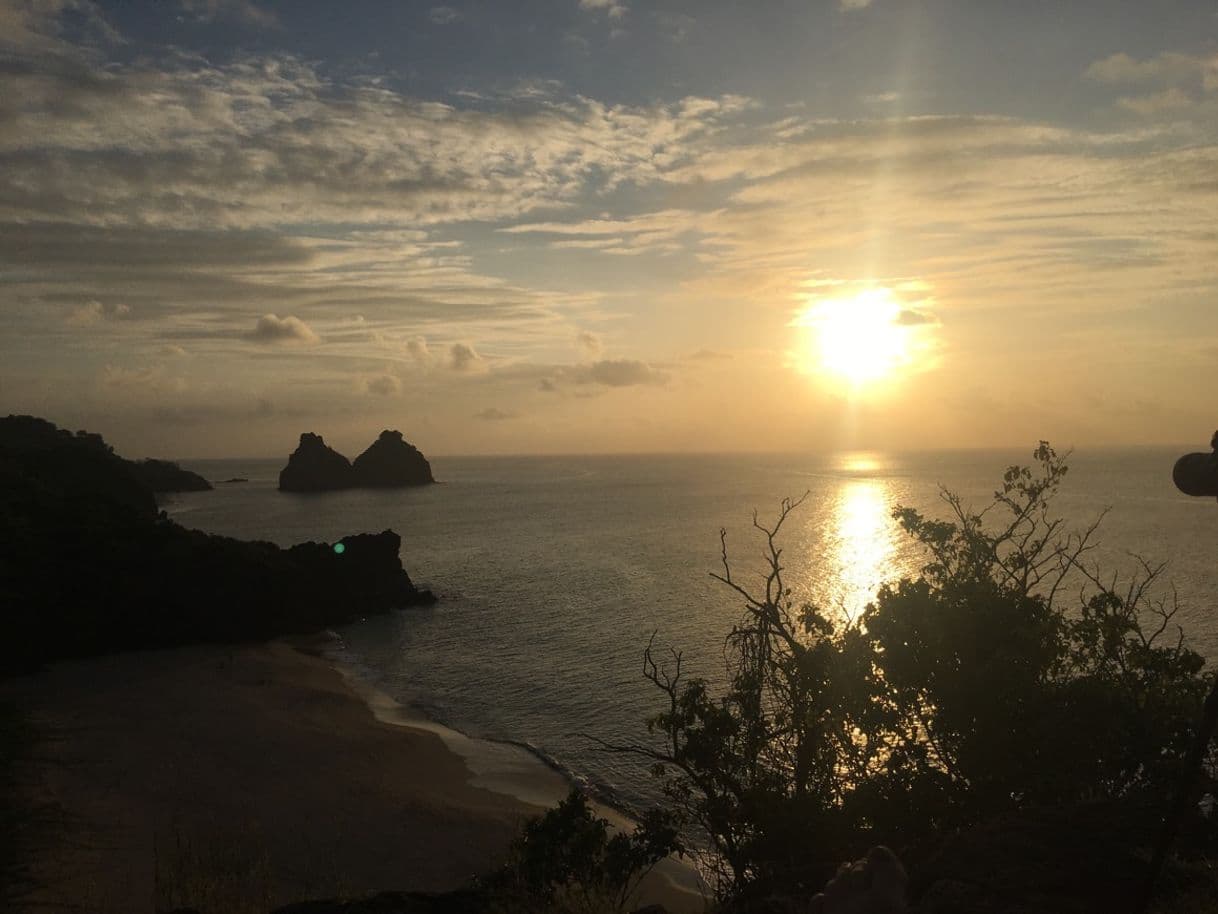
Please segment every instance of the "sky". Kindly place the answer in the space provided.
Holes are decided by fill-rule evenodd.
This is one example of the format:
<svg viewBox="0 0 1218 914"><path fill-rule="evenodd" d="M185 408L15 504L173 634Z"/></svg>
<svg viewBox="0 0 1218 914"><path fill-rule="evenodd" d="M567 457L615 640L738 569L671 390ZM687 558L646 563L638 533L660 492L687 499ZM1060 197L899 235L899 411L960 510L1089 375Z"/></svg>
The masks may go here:
<svg viewBox="0 0 1218 914"><path fill-rule="evenodd" d="M572 0L459 2L272 0L0 0L0 413L30 413L102 434L126 456L285 456L306 430L355 455L384 428L398 428L427 454L724 452L1032 446L1041 438L1063 447L1208 442L1218 419L1218 9L1211 1L796 0Z"/></svg>

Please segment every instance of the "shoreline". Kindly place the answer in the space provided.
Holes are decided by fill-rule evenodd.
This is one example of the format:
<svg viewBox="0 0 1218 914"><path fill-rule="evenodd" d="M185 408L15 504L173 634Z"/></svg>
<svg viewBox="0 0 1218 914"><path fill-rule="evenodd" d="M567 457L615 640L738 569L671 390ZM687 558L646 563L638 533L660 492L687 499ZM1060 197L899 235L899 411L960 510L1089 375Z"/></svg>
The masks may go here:
<svg viewBox="0 0 1218 914"><path fill-rule="evenodd" d="M566 795L570 782L520 747L503 744L504 753L486 752L494 746L418 718L319 652L316 638L230 646L202 646L120 654L54 664L40 673L0 682L0 696L24 708L39 734L35 757L20 770L22 794L54 815L54 826L33 851L34 876L44 885L26 900L31 909L76 908L104 914L197 904L203 910L263 911L294 901L398 891L442 892L460 888L499 865L523 822ZM702 910L702 896L683 890L664 868L652 875L640 901L661 900L674 912Z"/></svg>
<svg viewBox="0 0 1218 914"><path fill-rule="evenodd" d="M543 809L554 808L579 782L569 771L538 750L518 742L477 738L434 720L406 706L362 677L349 659L337 655L343 640L337 633L327 632L314 636L295 647L325 659L344 679L351 690L365 702L376 719L388 725L436 734L453 754L464 760L473 787L488 790ZM670 858L659 862L640 885L638 905L663 904L671 914L691 914L705 910L711 891L691 862ZM607 821L613 831L630 831L637 824L628 812L591 793L587 795L595 814Z"/></svg>

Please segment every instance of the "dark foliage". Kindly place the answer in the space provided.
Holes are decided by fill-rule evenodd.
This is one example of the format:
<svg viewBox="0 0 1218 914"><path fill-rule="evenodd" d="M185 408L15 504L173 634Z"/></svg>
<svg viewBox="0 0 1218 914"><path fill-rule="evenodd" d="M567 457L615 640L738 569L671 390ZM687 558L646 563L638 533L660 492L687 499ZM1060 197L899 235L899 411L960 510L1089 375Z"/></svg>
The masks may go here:
<svg viewBox="0 0 1218 914"><path fill-rule="evenodd" d="M98 435L71 434L32 416L0 419L0 588L3 618L10 646L0 661L0 674L34 668L52 659L204 641L220 642L262 639L286 633L314 631L374 612L432 601L430 592L416 590L399 561L400 538L392 531L346 537L341 555L328 543L304 543L285 550L266 542L246 542L186 529L159 515L154 499Z"/></svg>
<svg viewBox="0 0 1218 914"><path fill-rule="evenodd" d="M575 788L559 806L526 824L511 850L509 864L486 884L495 905L510 910L566 912L603 912L627 910L640 880L662 859L683 849L674 817L655 809L642 816L635 831L614 833L606 820L595 816L585 796Z"/></svg>
<svg viewBox="0 0 1218 914"><path fill-rule="evenodd" d="M968 851L979 846L1001 847L1001 861L989 861L1006 900L1118 897L1129 890L1180 774L1207 687L1202 658L1186 648L1172 622L1175 601L1150 599L1162 569L1142 562L1129 582L1105 577L1087 561L1098 524L1070 533L1050 507L1067 469L1062 459L1042 442L1033 468L1011 467L988 508L975 513L945 490L949 519L935 521L903 507L894 516L928 554L920 575L884 586L859 620L844 620L809 605L795 606L786 586L778 533L799 501L785 501L773 527L753 522L766 541L768 567L761 592L744 588L733 575L724 538L722 583L742 598L745 614L726 639L727 683L721 690L682 675L680 652L645 652L645 674L664 696L664 710L649 722L659 741L651 746L608 747L649 757L671 802L698 829L723 898L810 897L839 863L880 842L901 850L913 864L915 885L974 878L980 870ZM1194 849L1214 848L1215 826L1194 808L1185 833ZM1099 890L1098 873L1114 864L1123 871ZM1218 786L1208 774L1196 794ZM1070 828L1041 828L1048 821L1069 823Z"/></svg>

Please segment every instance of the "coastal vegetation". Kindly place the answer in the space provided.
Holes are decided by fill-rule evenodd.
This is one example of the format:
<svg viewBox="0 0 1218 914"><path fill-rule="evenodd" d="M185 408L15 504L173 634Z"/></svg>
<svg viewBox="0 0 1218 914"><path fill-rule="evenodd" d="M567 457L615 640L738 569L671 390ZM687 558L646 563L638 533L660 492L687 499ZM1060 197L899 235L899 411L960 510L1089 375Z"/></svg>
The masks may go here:
<svg viewBox="0 0 1218 914"><path fill-rule="evenodd" d="M1137 893L1160 822L1184 766L1208 685L1203 658L1185 645L1172 596L1156 596L1162 567L1141 562L1127 580L1107 575L1089 561L1099 521L1072 532L1051 505L1068 469L1063 458L1043 441L1034 454L1035 466L1008 468L990 504L978 511L944 490L948 519L933 519L903 507L894 516L927 558L918 576L886 584L857 619L792 601L780 542L782 526L802 500L785 500L773 525L753 521L765 544L767 565L760 590L744 585L730 563L725 533L718 579L741 600L744 615L725 637L726 678L721 684L684 676L681 652L647 646L644 673L662 695L662 710L648 721L653 742L607 748L649 759L671 807L696 835L719 898L731 907L775 897L809 898L833 876L842 860L862 857L874 845L892 846L906 862L918 911L1119 910ZM1218 790L1211 746L1210 762L1191 799L1181 855L1211 859L1218 844L1218 823L1196 802Z"/></svg>
<svg viewBox="0 0 1218 914"><path fill-rule="evenodd" d="M604 914L631 911L641 880L666 856L685 853L675 814L657 807L642 815L634 832L614 832L607 820L596 816L586 795L574 788L565 800L545 814L526 823L510 850L507 864L484 883L493 906L508 910L529 911L564 911Z"/></svg>

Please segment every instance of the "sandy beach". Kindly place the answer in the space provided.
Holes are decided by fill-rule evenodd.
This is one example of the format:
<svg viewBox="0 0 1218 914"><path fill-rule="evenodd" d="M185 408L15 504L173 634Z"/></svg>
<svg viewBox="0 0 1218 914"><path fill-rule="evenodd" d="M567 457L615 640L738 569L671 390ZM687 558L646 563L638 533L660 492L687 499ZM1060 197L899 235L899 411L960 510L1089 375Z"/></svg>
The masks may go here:
<svg viewBox="0 0 1218 914"><path fill-rule="evenodd" d="M46 886L30 900L44 907L100 911L149 911L190 893L248 897L251 910L293 900L390 889L444 890L459 887L500 860L519 822L538 810L510 797L473 787L466 766L433 733L382 724L325 661L276 642L267 646L205 647L128 654L58 665L46 673L4 684L3 695L24 707L46 738L28 782L57 821L47 846L39 853L35 875Z"/></svg>
<svg viewBox="0 0 1218 914"><path fill-rule="evenodd" d="M206 910L261 911L290 901L395 890L440 891L459 888L499 863L521 822L542 808L519 797L535 797L539 803L562 790L561 778L539 765L477 764L476 753L455 751L436 730L391 721L326 660L278 642L265 645L191 648L133 653L59 664L45 672L0 684L0 697L26 709L43 738L22 778L33 799L50 813L51 824L36 856L34 876L43 884L29 900L37 910L152 911L190 902Z"/></svg>

